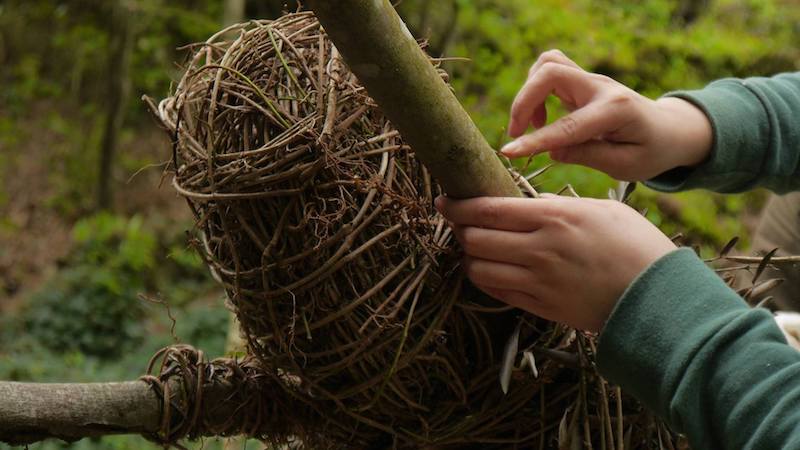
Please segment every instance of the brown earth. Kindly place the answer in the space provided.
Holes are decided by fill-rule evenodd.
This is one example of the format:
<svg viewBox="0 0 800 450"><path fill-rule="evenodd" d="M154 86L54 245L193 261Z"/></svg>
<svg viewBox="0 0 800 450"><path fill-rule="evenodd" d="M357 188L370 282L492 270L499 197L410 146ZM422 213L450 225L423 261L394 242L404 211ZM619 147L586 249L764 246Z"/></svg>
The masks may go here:
<svg viewBox="0 0 800 450"><path fill-rule="evenodd" d="M39 118L53 113L53 106L42 103L31 108L24 118L19 118L18 140L6 149L0 141L0 314L6 313L19 306L20 300L43 283L65 258L71 247L70 231L75 221L92 212L89 207L71 216L65 215L57 203L59 190L72 181L58 178L63 168L53 161L53 148L70 145L62 134L44 125ZM126 215L138 213L149 219L157 217L161 221L186 222L189 212L184 203L171 188L166 176L159 187L164 166L157 163L130 169L120 168L122 160L161 162L169 159L169 142L165 133L146 121L139 129L127 133L118 150L117 167L115 175L115 212ZM71 111L58 111L64 117L70 117ZM91 207L93 198L80 202ZM95 168L87 168L87 173L96 173Z"/></svg>

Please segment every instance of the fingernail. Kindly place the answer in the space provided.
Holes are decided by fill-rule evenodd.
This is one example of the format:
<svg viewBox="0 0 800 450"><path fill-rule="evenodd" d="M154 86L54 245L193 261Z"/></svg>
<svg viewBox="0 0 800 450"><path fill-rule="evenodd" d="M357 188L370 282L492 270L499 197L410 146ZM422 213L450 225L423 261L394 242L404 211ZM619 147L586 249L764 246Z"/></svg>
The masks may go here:
<svg viewBox="0 0 800 450"><path fill-rule="evenodd" d="M444 201L442 196L437 196L434 200L434 205L437 210L440 210L443 202Z"/></svg>
<svg viewBox="0 0 800 450"><path fill-rule="evenodd" d="M507 156L511 156L516 153L519 149L519 145L516 141L512 141L501 148L501 153L502 153Z"/></svg>

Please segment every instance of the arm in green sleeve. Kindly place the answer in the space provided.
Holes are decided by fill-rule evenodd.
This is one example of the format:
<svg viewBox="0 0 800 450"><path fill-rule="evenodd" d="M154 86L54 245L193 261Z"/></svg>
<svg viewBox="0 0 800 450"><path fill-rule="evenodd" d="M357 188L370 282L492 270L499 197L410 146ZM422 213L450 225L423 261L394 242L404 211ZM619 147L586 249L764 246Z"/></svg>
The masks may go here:
<svg viewBox="0 0 800 450"><path fill-rule="evenodd" d="M714 143L710 158L698 167L679 167L662 174L644 183L655 189L670 192L698 188L704 188L720 192L739 192L761 186L780 193L800 189L800 72L778 75L771 78L723 79L712 83L702 90L674 92L666 95L682 98L694 104L704 111L711 121L714 133Z"/></svg>
<svg viewBox="0 0 800 450"><path fill-rule="evenodd" d="M663 417L678 431L686 434L694 450L800 449L800 353L788 345L769 312L763 309L750 309L737 294L729 288L689 249L681 249L670 253L653 264L634 281L620 300L600 336L597 360L599 370L608 380L619 385Z"/></svg>

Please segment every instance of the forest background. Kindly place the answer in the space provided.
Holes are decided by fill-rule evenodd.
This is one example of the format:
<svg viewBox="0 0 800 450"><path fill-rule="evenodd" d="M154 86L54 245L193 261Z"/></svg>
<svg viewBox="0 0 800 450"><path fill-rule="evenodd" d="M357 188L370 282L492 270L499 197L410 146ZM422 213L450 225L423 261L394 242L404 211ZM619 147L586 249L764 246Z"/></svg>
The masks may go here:
<svg viewBox="0 0 800 450"><path fill-rule="evenodd" d="M149 116L139 99L144 93L158 99L168 96L193 43L202 41L228 23L246 18L273 18L298 4L276 0L0 0L0 379L24 381L111 381L137 378L156 349L177 341L193 344L212 356L223 355L229 318L221 292L186 242L186 231L193 227L189 210L161 175L170 154L169 140ZM653 98L674 89L697 88L718 77L767 75L800 69L800 3L795 0L602 0L404 0L397 7L416 37L429 39L431 55L457 57L445 64L455 91L490 142L497 147L506 142L505 127L509 105L539 52L558 47L587 70L604 73ZM739 235L744 252L766 194L760 191L725 197L700 191L667 196L641 187L634 193L633 203L667 234L683 233L703 254L711 254ZM580 195L602 197L617 183L596 171L574 166L556 166L536 179L543 191L556 191L569 183ZM75 449L157 449L134 437L112 437L70 444ZM61 449L67 445L49 441L30 449ZM563 113L556 101L549 102L551 120ZM549 164L542 155L530 164L531 171ZM175 329L162 303L167 302L177 322ZM204 448L220 448L221 442L207 441Z"/></svg>

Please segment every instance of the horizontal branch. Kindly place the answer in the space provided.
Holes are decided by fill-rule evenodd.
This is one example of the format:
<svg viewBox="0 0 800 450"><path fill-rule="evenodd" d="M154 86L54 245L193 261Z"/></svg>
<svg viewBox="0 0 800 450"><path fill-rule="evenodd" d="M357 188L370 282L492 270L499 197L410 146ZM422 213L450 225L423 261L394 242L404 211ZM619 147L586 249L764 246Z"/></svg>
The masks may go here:
<svg viewBox="0 0 800 450"><path fill-rule="evenodd" d="M717 259L724 259L733 262L748 264L759 264L766 258L763 256L733 256L729 255ZM775 256L770 258L768 262L773 265L786 264L795 264L800 263L800 256Z"/></svg>
<svg viewBox="0 0 800 450"><path fill-rule="evenodd" d="M99 383L44 383L0 382L0 441L13 445L23 445L54 437L69 442L83 438L119 434L137 434L158 442L171 444L183 439L194 439L205 436L225 436L244 435L265 439L285 438L291 425L281 411L292 410L297 418L305 409L285 398L282 383L267 375L255 359L218 358L212 361L206 361L201 352L183 344L162 349L152 359L147 375L138 381Z"/></svg>
<svg viewBox="0 0 800 450"><path fill-rule="evenodd" d="M0 382L0 442L16 445L28 444L48 438L56 438L71 442L82 438L116 434L156 434L160 429L161 401L149 384L142 381L133 382L68 384Z"/></svg>

